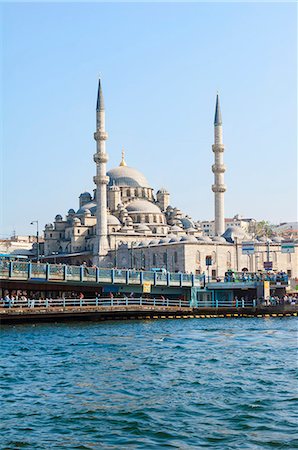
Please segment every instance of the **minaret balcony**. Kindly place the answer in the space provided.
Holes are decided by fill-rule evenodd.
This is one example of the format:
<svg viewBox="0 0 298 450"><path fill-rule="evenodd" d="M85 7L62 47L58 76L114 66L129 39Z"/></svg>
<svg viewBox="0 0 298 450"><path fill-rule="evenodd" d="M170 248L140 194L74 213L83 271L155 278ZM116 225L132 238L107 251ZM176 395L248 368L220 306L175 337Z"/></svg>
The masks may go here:
<svg viewBox="0 0 298 450"><path fill-rule="evenodd" d="M106 131L98 130L94 133L94 139L97 141L101 141L105 140L104 141L108 139L108 133Z"/></svg>
<svg viewBox="0 0 298 450"><path fill-rule="evenodd" d="M215 193L224 193L226 190L226 185L224 184L213 184L212 187L212 191Z"/></svg>
<svg viewBox="0 0 298 450"><path fill-rule="evenodd" d="M109 181L109 177L107 176L103 176L97 175L93 177L93 179L94 183L98 186L99 185L107 185Z"/></svg>
<svg viewBox="0 0 298 450"><path fill-rule="evenodd" d="M224 173L226 170L226 166L223 164L213 164L212 167L212 172L215 173Z"/></svg>
<svg viewBox="0 0 298 450"><path fill-rule="evenodd" d="M215 154L216 152L220 153L224 152L224 144L213 144L212 146L212 150Z"/></svg>
<svg viewBox="0 0 298 450"><path fill-rule="evenodd" d="M99 153L95 153L93 157L94 161L96 164L103 163L107 163L108 159L108 154L105 152L97 152Z"/></svg>

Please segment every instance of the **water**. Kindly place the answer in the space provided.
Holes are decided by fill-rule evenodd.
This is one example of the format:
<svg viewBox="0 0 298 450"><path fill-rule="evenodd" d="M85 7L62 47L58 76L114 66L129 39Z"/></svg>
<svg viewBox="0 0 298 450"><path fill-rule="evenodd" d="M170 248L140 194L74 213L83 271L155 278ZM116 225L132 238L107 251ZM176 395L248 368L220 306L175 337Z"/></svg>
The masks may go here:
<svg viewBox="0 0 298 450"><path fill-rule="evenodd" d="M202 319L30 325L6 326L1 328L1 411L2 449L185 449L298 449L297 420L297 320L293 318L252 319Z"/></svg>

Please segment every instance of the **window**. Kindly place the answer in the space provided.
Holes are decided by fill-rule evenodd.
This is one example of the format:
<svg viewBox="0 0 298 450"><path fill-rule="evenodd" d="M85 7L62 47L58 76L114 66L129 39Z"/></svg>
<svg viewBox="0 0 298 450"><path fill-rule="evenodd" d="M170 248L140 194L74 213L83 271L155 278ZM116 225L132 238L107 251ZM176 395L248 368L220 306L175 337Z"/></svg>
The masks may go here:
<svg viewBox="0 0 298 450"><path fill-rule="evenodd" d="M52 233L50 233L50 238L52 238Z"/></svg>
<svg viewBox="0 0 298 450"><path fill-rule="evenodd" d="M77 230L78 234L80 234L80 229Z"/></svg>
<svg viewBox="0 0 298 450"><path fill-rule="evenodd" d="M167 253L164 253L163 256L163 260L164 264L167 264Z"/></svg>
<svg viewBox="0 0 298 450"><path fill-rule="evenodd" d="M157 259L156 254L153 254L153 266L156 266L157 264Z"/></svg>
<svg viewBox="0 0 298 450"><path fill-rule="evenodd" d="M216 279L216 270L214 269L212 269L212 274L211 272L212 279Z"/></svg>
<svg viewBox="0 0 298 450"><path fill-rule="evenodd" d="M174 262L177 263L178 261L178 255L177 251L175 251L174 256Z"/></svg>

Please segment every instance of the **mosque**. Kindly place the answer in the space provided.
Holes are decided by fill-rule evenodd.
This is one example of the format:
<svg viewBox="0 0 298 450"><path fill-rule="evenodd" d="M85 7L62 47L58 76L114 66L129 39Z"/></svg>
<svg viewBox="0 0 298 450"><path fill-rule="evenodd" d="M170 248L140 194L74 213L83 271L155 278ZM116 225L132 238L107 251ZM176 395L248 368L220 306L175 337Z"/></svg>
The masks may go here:
<svg viewBox="0 0 298 450"><path fill-rule="evenodd" d="M224 175L226 168L223 161L224 149L222 130L222 118L218 93L216 99L214 126L214 143L211 147L215 157L212 169L214 180L212 187L214 195L214 224L215 236L211 238L203 234L200 221L196 221L176 207L170 206L170 193L161 186L156 193L142 173L126 164L124 150L118 167L107 170L108 155L105 148L108 135L105 129L105 109L101 83L99 79L96 110L96 129L94 136L97 145L93 160L96 165L96 174L93 179L95 186L93 193L83 192L79 197L79 206L77 210L70 208L64 219L60 214L56 215L54 222L46 225L44 232L44 259L51 262L56 261L71 264L81 264L84 260L90 265L101 267L134 268L148 270L153 267L163 267L167 270L200 273L207 270L206 256L211 257L212 265L207 267L213 278L223 275L227 269L258 271L263 268L263 263L272 259L273 268L286 271L293 276L293 262L290 255L283 255L280 250L280 238L275 241L261 240L255 242L256 251L254 255L246 255L241 253L241 241L252 238L240 227L230 227L225 230L224 203L225 188Z"/></svg>

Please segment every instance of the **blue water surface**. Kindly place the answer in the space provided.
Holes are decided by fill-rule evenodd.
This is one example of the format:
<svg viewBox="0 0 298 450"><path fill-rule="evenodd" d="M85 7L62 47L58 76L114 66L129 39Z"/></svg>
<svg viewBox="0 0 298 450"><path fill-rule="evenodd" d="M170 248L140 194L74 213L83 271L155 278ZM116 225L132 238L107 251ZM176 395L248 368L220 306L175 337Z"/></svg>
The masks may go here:
<svg viewBox="0 0 298 450"><path fill-rule="evenodd" d="M1 326L1 449L184 449L298 449L297 334L297 318L205 319L72 323Z"/></svg>

